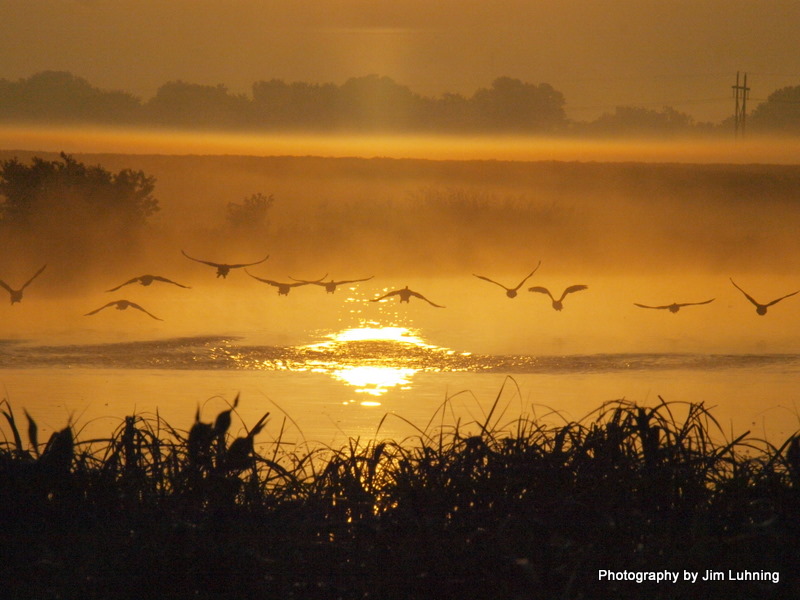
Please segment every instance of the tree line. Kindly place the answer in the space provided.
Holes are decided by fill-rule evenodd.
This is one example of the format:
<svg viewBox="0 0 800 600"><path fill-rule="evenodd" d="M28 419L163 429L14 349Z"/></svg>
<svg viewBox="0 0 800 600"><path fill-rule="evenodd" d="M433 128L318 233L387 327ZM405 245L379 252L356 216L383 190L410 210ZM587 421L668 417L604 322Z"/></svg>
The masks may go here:
<svg viewBox="0 0 800 600"><path fill-rule="evenodd" d="M127 126L155 126L208 129L345 131L378 132L580 134L603 135L705 133L731 129L728 120L718 124L696 122L693 117L668 106L658 110L624 105L589 122L576 122L566 117L564 95L547 83L534 84L508 77L497 77L488 87L478 89L470 96L449 92L437 97L423 96L385 76L372 75L350 78L341 85L330 83L285 82L279 79L254 82L250 95L232 93L223 85L206 85L176 81L165 82L148 101L124 91L105 91L68 72L46 71L15 81L0 79L0 122L88 123ZM750 131L800 133L800 86L778 89L748 115Z"/></svg>

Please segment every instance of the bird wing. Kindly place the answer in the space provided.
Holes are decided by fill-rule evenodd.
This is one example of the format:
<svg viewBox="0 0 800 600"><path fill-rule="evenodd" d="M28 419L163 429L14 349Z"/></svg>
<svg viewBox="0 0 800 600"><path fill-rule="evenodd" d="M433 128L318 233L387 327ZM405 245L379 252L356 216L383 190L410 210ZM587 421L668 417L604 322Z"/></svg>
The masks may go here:
<svg viewBox="0 0 800 600"><path fill-rule="evenodd" d="M671 305L658 306L653 306L645 305L638 303L634 303L635 306L643 308L652 309L666 309L670 308Z"/></svg>
<svg viewBox="0 0 800 600"><path fill-rule="evenodd" d="M151 276L154 280L166 283L170 283L183 288L190 289L190 286L188 286L181 284L177 282L161 276Z"/></svg>
<svg viewBox="0 0 800 600"><path fill-rule="evenodd" d="M44 271L47 265L46 264L40 268L21 288L20 291L24 290L30 283Z"/></svg>
<svg viewBox="0 0 800 600"><path fill-rule="evenodd" d="M507 290L510 289L505 286L504 285L489 278L481 275L473 274L476 277L499 286Z"/></svg>
<svg viewBox="0 0 800 600"><path fill-rule="evenodd" d="M373 276L375 275L365 278L355 279L351 280L331 281L334 285L340 285L352 283L359 282L367 281L375 277ZM315 283L317 282L313 282L311 283ZM323 285L325 284L321 284L319 285Z"/></svg>
<svg viewBox="0 0 800 600"><path fill-rule="evenodd" d="M800 293L800 290L794 292L781 297L770 302L765 306L771 306L784 299Z"/></svg>
<svg viewBox="0 0 800 600"><path fill-rule="evenodd" d="M410 295L414 296L427 302L433 306L436 307L444 308L444 306L436 304L425 297L421 294L420 293L409 290Z"/></svg>
<svg viewBox="0 0 800 600"><path fill-rule="evenodd" d="M139 281L139 277L135 277L116 287L115 287L105 291L108 292L112 292L117 290L126 285L134 283L138 281Z"/></svg>
<svg viewBox="0 0 800 600"><path fill-rule="evenodd" d="M399 293L399 290L396 290L389 292L377 298L371 299L370 302L377 302L381 300L397 294Z"/></svg>
<svg viewBox="0 0 800 600"><path fill-rule="evenodd" d="M543 293L547 295L552 299L550 300L554 300L553 296L547 288L540 286L535 286L528 288L529 293L530 292L534 292Z"/></svg>
<svg viewBox="0 0 800 600"><path fill-rule="evenodd" d="M513 289L518 291L521 286L537 271L541 264L541 260L539 262L535 268Z"/></svg>
<svg viewBox="0 0 800 600"><path fill-rule="evenodd" d="M250 273L245 268L245 272L250 276L255 279L264 283L278 287L282 285L291 285L289 284L282 284L273 280L265 279L255 276Z"/></svg>
<svg viewBox="0 0 800 600"><path fill-rule="evenodd" d="M560 301L564 299L566 295L571 293L588 289L588 285L578 284L567 287L564 291L561 296Z"/></svg>
<svg viewBox="0 0 800 600"><path fill-rule="evenodd" d="M681 307L685 306L698 305L702 305L707 304L714 301L716 299L714 298L708 300L700 302L687 303L683 303L677 304Z"/></svg>
<svg viewBox="0 0 800 600"><path fill-rule="evenodd" d="M268 254L265 258L259 261L250 263L235 264L227 265L230 268L239 268L243 267L252 266L262 263L268 259L269 255Z"/></svg>
<svg viewBox="0 0 800 600"><path fill-rule="evenodd" d="M117 304L117 301L112 301L92 311L85 314L84 316L88 316L93 315L108 307L113 306Z"/></svg>
<svg viewBox="0 0 800 600"><path fill-rule="evenodd" d="M10 293L12 293L16 290L14 290L7 284L4 281L0 280L0 287L4 288L6 290Z"/></svg>
<svg viewBox="0 0 800 600"><path fill-rule="evenodd" d="M132 307L137 309L143 312L148 315L154 319L161 321L163 321L163 319L161 319L149 312L139 305L135 303L131 302L129 302L129 307Z"/></svg>
<svg viewBox="0 0 800 600"><path fill-rule="evenodd" d="M731 282L751 303L757 307L761 305L752 297L740 287L731 279L733 278L729 278Z"/></svg>
<svg viewBox="0 0 800 600"><path fill-rule="evenodd" d="M184 256L194 261L218 268L225 265L218 263L197 259L188 255L184 250L181 250Z"/></svg>
<svg viewBox="0 0 800 600"><path fill-rule="evenodd" d="M320 281L314 281L298 279L289 276L289 278L296 282L303 284L314 284L322 286L326 285L326 284Z"/></svg>

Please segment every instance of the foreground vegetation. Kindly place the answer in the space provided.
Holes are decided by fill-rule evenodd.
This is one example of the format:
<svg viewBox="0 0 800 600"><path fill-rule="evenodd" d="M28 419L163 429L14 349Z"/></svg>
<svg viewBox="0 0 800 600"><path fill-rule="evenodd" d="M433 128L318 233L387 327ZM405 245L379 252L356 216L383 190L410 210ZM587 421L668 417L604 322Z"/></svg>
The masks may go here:
<svg viewBox="0 0 800 600"><path fill-rule="evenodd" d="M484 421L422 430L413 441L351 440L345 447L287 451L280 435L266 446L258 438L269 415L237 437L230 433L236 402L209 424L197 417L189 432L175 429L156 417L128 416L109 439L80 441L71 426L53 434L47 444L39 444L35 420L26 414L26 428L5 402L6 438L0 447L0 578L4 598L611 598L800 598L800 437L791 437L781 448L743 436L727 442L716 442L720 429L704 406L665 403L649 408L620 401L604 405L583 421L551 426L525 417L507 421L496 403ZM635 572L778 571L780 580L649 583L597 581L600 569Z"/></svg>

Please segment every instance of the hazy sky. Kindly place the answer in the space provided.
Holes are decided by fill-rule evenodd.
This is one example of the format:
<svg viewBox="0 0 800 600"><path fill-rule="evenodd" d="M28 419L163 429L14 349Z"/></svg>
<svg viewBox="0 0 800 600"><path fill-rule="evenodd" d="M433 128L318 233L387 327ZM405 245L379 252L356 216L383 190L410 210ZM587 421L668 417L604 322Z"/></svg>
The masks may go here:
<svg viewBox="0 0 800 600"><path fill-rule="evenodd" d="M777 88L800 84L800 54L796 38L800 27L800 0L449 0L123 0L0 0L0 78L16 80L43 70L67 70L104 89L124 89L148 100L162 83L178 79L194 83L226 85L231 91L249 93L252 82L273 79L342 83L348 78L373 73L388 76L424 95L436 96L448 90L469 95L503 74L532 83L549 83L565 94L569 117L588 120L621 104L659 109L668 104L701 120L719 121L733 113L732 85L737 71L748 72L752 107Z"/></svg>

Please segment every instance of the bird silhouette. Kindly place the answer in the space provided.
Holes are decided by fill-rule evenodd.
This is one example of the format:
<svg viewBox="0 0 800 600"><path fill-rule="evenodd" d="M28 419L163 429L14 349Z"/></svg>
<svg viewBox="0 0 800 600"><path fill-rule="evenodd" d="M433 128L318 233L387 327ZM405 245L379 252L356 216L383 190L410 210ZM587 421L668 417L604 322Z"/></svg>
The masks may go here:
<svg viewBox="0 0 800 600"><path fill-rule="evenodd" d="M655 309L664 309L668 310L673 313L677 313L681 307L707 304L715 300L714 298L708 300L700 302L686 303L673 303L669 305L656 306L642 305L644 304L634 303L634 305L642 308Z"/></svg>
<svg viewBox="0 0 800 600"><path fill-rule="evenodd" d="M108 292L114 292L127 285L139 282L143 286L149 286L155 281L169 283L183 288L190 289L190 286L183 285L167 278L155 275L150 275L148 274L137 277L131 279L122 284L105 291Z"/></svg>
<svg viewBox="0 0 800 600"><path fill-rule="evenodd" d="M327 293L334 293L338 285L367 281L373 278L375 276L369 276L371 277L351 280L343 280L337 281L331 280L327 282L321 281L312 281L296 279L290 276L290 278L299 283L312 284L318 285L324 287Z"/></svg>
<svg viewBox="0 0 800 600"><path fill-rule="evenodd" d="M130 307L145 313L154 319L161 321L164 321L149 312L139 305L130 301L122 299L120 300L110 302L84 315L85 316L93 315L101 311L106 308L113 306L118 310L125 310Z"/></svg>
<svg viewBox="0 0 800 600"><path fill-rule="evenodd" d="M764 304L758 302L740 287L730 278L731 283L756 307L757 314L762 316L767 313L767 308L775 304L784 299L794 295L800 292L799 290L776 299Z"/></svg>
<svg viewBox="0 0 800 600"><path fill-rule="evenodd" d="M411 291L407 285L405 288L391 291L377 298L369 300L372 302L377 302L381 300L395 295L399 296L399 301L402 302L409 303L409 301L412 296L425 301L435 307L446 308L431 301L418 292L412 290Z"/></svg>
<svg viewBox="0 0 800 600"><path fill-rule="evenodd" d="M232 264L218 263L210 261L207 261L191 257L183 249L181 251L185 257L197 262L205 264L216 268L217 270L216 274L217 278L221 277L226 278L231 269L252 266L262 263L268 259L270 255L268 255L263 259L257 262L240 264Z"/></svg>
<svg viewBox="0 0 800 600"><path fill-rule="evenodd" d="M537 265L516 287L512 288L506 287L506 286L483 275L473 274L476 277L499 286L506 290L506 294L508 298L514 298L517 296L519 288L536 272L541 264L541 260Z"/></svg>
<svg viewBox="0 0 800 600"><path fill-rule="evenodd" d="M559 299L555 299L548 289L540 286L536 286L528 288L528 291L533 292L543 293L549 296L552 302L552 306L554 310L559 311L563 310L563 301L567 294L588 289L588 285L578 284L567 287L563 292Z"/></svg>
<svg viewBox="0 0 800 600"><path fill-rule="evenodd" d="M26 287L43 272L47 265L43 265L20 289L14 289L4 282L5 281L0 280L0 286L9 292L11 304L22 302L23 292Z"/></svg>
<svg viewBox="0 0 800 600"><path fill-rule="evenodd" d="M318 280L307 281L305 280L296 280L290 283L280 282L268 279L264 279L251 274L250 272L245 269L246 274L259 281L273 286L278 288L278 295L288 295L291 289L291 288L306 285L313 283L320 283L327 274Z"/></svg>

